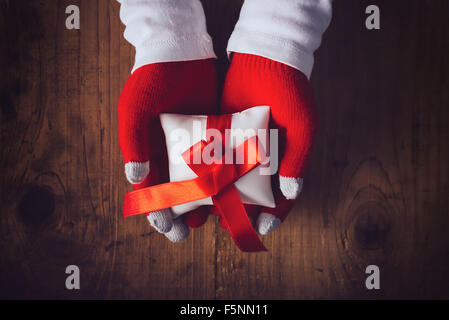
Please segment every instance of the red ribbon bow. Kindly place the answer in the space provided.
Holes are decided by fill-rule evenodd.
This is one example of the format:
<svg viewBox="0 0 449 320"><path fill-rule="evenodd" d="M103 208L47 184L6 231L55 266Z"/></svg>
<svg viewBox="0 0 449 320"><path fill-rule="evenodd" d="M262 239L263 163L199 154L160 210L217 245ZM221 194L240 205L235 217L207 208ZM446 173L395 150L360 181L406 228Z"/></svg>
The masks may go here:
<svg viewBox="0 0 449 320"><path fill-rule="evenodd" d="M245 161L241 164L226 164L224 154L221 161L206 164L201 160L201 164L192 164L190 159L196 159L194 155L199 151L201 156L204 149L210 142L202 140L183 153L183 159L198 177L190 180L171 182L132 191L126 194L123 209L125 218L134 215L143 214L210 197L227 225L231 236L238 247L245 252L267 251L252 226L234 183L241 177L257 167L262 162L264 151L259 148L257 136L248 139L234 150L234 160L236 153L243 152ZM231 115L222 116L208 116L208 128L214 128L223 132L230 127ZM251 159L256 161L247 161Z"/></svg>

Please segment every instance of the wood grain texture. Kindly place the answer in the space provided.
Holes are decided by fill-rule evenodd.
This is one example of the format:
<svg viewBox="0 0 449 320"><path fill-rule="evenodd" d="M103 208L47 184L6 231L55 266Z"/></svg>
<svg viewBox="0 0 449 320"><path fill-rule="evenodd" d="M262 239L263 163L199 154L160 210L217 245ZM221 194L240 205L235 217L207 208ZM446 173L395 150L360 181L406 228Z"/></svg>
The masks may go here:
<svg viewBox="0 0 449 320"><path fill-rule="evenodd" d="M449 169L449 80L449 36L449 1L375 1L381 9L381 31L367 31L364 26L366 1L335 1L333 20L317 55L312 80L321 113L321 126L311 165L306 176L304 191L294 210L278 231L262 238L270 252L258 254L242 254L214 218L182 244L173 245L150 228L144 217L123 219L121 213L124 194L130 189L125 180L118 142L116 104L133 62L134 50L123 38L124 27L119 20L119 5L114 1L94 0L5 0L0 2L0 67L0 137L1 141L0 298L74 298L225 299L238 298L261 299L334 298L449 298ZM203 0L208 26L220 59L218 65L220 80L224 77L227 64L225 53L226 41L237 19L242 1ZM72 263L81 268L81 291L65 290L65 267ZM381 291L365 290L365 266L375 264L381 268ZM82 30L66 30L65 25L65 7L70 4L80 5Z"/></svg>

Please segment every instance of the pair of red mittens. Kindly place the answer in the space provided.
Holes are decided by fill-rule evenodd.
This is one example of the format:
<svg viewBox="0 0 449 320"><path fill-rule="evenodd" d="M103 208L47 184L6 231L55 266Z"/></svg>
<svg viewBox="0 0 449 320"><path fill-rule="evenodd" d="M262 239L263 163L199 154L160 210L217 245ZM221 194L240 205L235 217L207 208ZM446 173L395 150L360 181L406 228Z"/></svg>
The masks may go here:
<svg viewBox="0 0 449 320"><path fill-rule="evenodd" d="M233 53L231 64L226 77L222 97L218 108L216 72L213 59L149 64L136 70L127 81L120 98L118 107L119 117L119 135L120 145L125 162L125 171L127 179L137 189L169 181L168 176L168 162L164 136L159 120L159 113L200 114L233 113L242 111L253 106L268 105L271 111L270 127L279 129L279 175L273 176L273 188L275 196L276 208L262 208L255 206L246 206L247 212L259 234L266 234L277 228L291 209L302 188L304 171L309 159L318 124L318 115L311 86L306 76L298 70L286 65L260 56L238 53ZM170 209L148 213L148 219L153 227L174 242L181 241L189 235L189 227L200 227L207 219L210 210L206 207L201 207L173 220ZM226 229L226 222L221 218L221 223Z"/></svg>

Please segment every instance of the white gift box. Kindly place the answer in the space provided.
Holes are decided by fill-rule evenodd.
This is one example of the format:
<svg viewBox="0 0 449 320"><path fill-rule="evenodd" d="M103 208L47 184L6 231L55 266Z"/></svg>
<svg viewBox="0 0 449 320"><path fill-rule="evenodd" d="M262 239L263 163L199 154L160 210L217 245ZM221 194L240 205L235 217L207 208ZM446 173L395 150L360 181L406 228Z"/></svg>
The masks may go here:
<svg viewBox="0 0 449 320"><path fill-rule="evenodd" d="M199 115L161 114L160 119L166 140L169 163L170 182L189 180L198 177L195 173L183 159L182 154L194 145L202 140L206 141L207 125L207 116ZM268 106L257 106L241 112L232 114L230 130L230 134L234 139L224 139L225 149L233 150L247 139L257 136L259 142L265 150L269 150L269 124L270 110ZM263 163L237 180L234 184L244 204L252 204L274 208L275 203L271 185L270 166L269 157L266 157ZM179 205L171 207L175 218L200 206L213 204L211 197Z"/></svg>

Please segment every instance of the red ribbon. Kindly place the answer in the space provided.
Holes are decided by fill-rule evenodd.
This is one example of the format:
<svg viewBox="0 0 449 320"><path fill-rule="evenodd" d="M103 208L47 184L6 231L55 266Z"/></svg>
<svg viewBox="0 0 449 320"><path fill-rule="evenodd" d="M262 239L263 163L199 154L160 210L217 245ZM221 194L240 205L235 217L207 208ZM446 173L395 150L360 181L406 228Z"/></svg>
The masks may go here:
<svg viewBox="0 0 449 320"><path fill-rule="evenodd" d="M217 142L199 142L183 153L183 159L198 177L190 180L166 183L129 192L125 196L123 212L125 217L151 212L210 197L227 225L231 236L238 247L245 252L254 252L267 250L260 240L252 226L234 183L241 177L258 166L262 160L263 150L259 150L257 137L248 139L234 150L234 160L236 153L243 152L245 160L243 164L226 164L224 152L221 161L208 164L203 163L203 150L208 144ZM208 116L208 127L217 129L224 134L226 129L230 128L231 114L222 116ZM195 154L200 151L201 164L192 164L190 159L196 159ZM250 163L249 159L256 159ZM223 142L219 142L222 147Z"/></svg>

